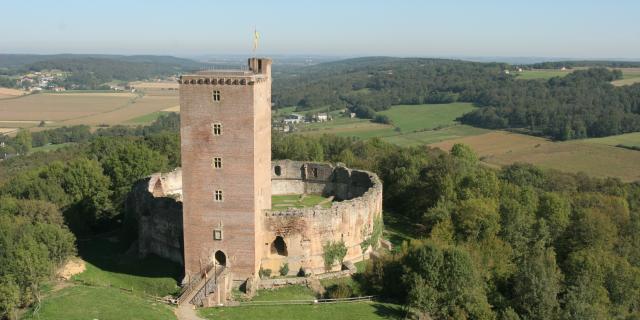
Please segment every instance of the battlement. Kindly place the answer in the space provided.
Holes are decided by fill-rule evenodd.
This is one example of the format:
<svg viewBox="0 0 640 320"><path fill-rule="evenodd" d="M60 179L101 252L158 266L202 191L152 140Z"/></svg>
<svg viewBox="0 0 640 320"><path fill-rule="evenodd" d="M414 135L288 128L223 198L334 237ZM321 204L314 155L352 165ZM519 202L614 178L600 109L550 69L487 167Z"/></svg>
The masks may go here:
<svg viewBox="0 0 640 320"><path fill-rule="evenodd" d="M206 70L200 71L194 74L182 75L178 81L178 83L185 85L250 85L267 80L271 73L271 59L263 58L250 58L248 61L248 70L237 69L217 70Z"/></svg>

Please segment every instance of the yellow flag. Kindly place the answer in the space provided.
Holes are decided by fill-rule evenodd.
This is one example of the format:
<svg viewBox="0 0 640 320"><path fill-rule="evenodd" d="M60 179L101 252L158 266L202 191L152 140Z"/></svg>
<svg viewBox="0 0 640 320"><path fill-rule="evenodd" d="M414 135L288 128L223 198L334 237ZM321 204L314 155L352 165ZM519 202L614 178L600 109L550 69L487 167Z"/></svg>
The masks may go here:
<svg viewBox="0 0 640 320"><path fill-rule="evenodd" d="M258 43L260 38L260 34L254 29L253 49L254 53L258 47Z"/></svg>

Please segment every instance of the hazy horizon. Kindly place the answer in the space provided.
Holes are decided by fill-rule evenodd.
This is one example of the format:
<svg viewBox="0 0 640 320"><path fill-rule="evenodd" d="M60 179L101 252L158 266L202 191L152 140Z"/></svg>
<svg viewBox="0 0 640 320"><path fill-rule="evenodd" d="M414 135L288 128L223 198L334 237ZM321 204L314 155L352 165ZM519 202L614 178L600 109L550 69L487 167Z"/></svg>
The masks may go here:
<svg viewBox="0 0 640 320"><path fill-rule="evenodd" d="M116 0L101 6L75 0L67 0L54 3L41 1L27 3L13 2L5 4L7 16L0 21L0 25L6 32L0 45L0 53L33 54L147 54L186 57L250 55L254 25L262 35L257 55L270 55L348 57L371 56L428 57L493 60L520 58L544 60L573 59L595 59L640 60L640 29L634 15L640 11L640 3L632 1L571 1L555 2L547 0L530 3L497 0L478 2L468 0L449 3L442 1L400 1L392 3L380 1L280 1L271 3L248 1L239 3L199 1L178 4L167 1L138 1L134 3Z"/></svg>

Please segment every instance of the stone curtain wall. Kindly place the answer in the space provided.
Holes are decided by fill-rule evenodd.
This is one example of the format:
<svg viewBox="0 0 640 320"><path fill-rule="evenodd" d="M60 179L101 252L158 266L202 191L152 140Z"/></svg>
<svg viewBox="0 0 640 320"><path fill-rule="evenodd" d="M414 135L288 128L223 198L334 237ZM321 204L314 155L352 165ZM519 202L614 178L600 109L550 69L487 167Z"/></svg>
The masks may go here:
<svg viewBox="0 0 640 320"><path fill-rule="evenodd" d="M284 263L289 263L289 274L297 274L301 267L317 274L325 272L323 253L323 247L326 243L343 241L348 249L345 261L359 262L369 251L363 253L360 244L371 235L375 220L382 217L382 184L375 174L365 171L349 169L343 166L335 166L328 164L281 160L272 162L272 191L274 195L285 194L318 193L327 196L334 196L335 200L330 208L293 208L283 211L266 212L264 248L262 263L263 269L272 269L272 274L277 272ZM286 257L271 251L271 245L277 236L283 237L287 250ZM339 269L338 264L333 270Z"/></svg>
<svg viewBox="0 0 640 320"><path fill-rule="evenodd" d="M262 242L257 244L256 248L262 248L262 269L272 269L272 275L278 274L279 268L285 263L289 263L289 274L296 274L303 268L316 274L325 272L323 253L323 247L326 243L343 241L348 249L345 261L358 262L364 257L360 244L370 236L376 219L382 219L382 184L376 175L366 171L349 169L341 165L281 160L272 162L272 195L312 193L335 196L331 208L293 208L283 211L265 211L262 232ZM169 174L155 174L137 184L128 201L128 207L139 222L138 233L140 254L145 255L151 253L182 263L182 205L181 188L175 184L180 183L181 170L177 169ZM287 255L280 255L276 252L272 252L272 244L279 235L285 242ZM366 249L364 256L369 254L370 249ZM341 268L337 265L332 270Z"/></svg>
<svg viewBox="0 0 640 320"><path fill-rule="evenodd" d="M155 174L137 183L125 202L125 208L127 215L133 218L132 224L137 226L138 246L139 255L144 257L151 253L168 259L183 265L182 201L181 190L181 171L178 169L170 173L162 174Z"/></svg>

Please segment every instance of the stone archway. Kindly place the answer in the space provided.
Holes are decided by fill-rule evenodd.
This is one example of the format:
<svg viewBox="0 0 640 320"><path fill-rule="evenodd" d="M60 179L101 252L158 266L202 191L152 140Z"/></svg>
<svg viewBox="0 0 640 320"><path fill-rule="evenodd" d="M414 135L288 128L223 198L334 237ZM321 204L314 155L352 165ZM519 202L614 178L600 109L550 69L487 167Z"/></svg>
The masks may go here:
<svg viewBox="0 0 640 320"><path fill-rule="evenodd" d="M222 266L226 266L227 260L225 253L220 250L217 250L214 255L215 263L218 265Z"/></svg>
<svg viewBox="0 0 640 320"><path fill-rule="evenodd" d="M287 246L282 236L277 236L271 244L271 249L270 251L272 255L284 256L288 256L288 253Z"/></svg>

